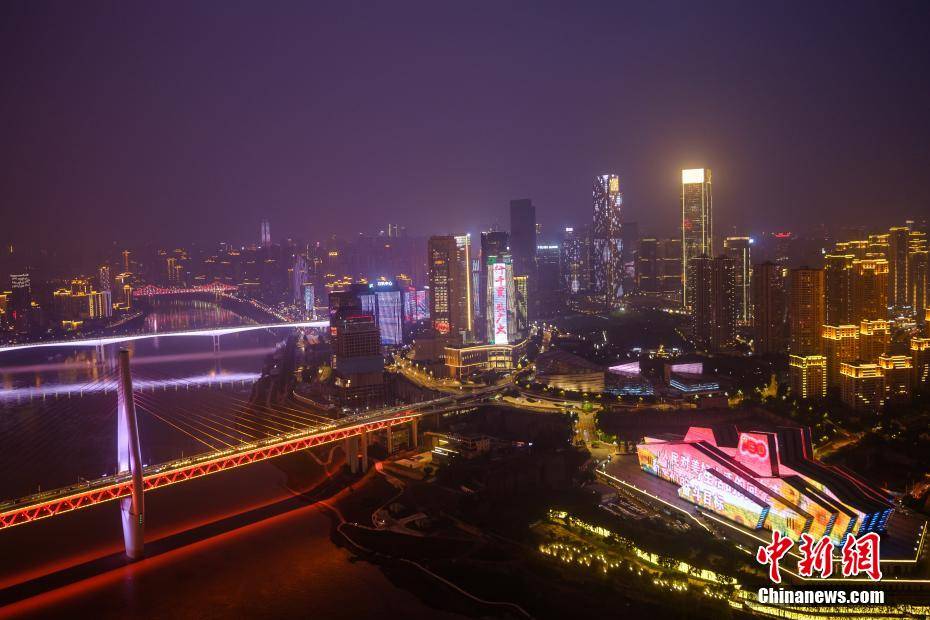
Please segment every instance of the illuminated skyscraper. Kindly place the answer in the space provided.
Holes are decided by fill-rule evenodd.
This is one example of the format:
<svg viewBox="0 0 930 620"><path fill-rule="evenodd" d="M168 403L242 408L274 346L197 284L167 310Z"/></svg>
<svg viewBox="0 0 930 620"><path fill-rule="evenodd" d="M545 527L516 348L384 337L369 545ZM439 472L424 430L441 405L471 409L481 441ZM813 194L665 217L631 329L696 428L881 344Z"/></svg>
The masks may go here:
<svg viewBox="0 0 930 620"><path fill-rule="evenodd" d="M621 221L623 199L619 177L613 173L595 177L592 190L593 212L592 239L592 252L591 256L594 294L606 310L618 308L623 292L622 280L623 276Z"/></svg>
<svg viewBox="0 0 930 620"><path fill-rule="evenodd" d="M112 291L112 279L110 266L105 264L99 267L98 272L98 288L102 291Z"/></svg>
<svg viewBox="0 0 930 620"><path fill-rule="evenodd" d="M560 263L561 247L556 244L547 244L543 245L537 245L536 254L537 285L536 289L538 298L538 317L551 317L563 306L562 281L560 270Z"/></svg>
<svg viewBox="0 0 930 620"><path fill-rule="evenodd" d="M737 321L739 325L744 326L751 325L751 246L752 240L748 237L727 237L724 241L724 254L734 260L736 266L735 277L737 308Z"/></svg>
<svg viewBox="0 0 930 620"><path fill-rule="evenodd" d="M464 341L468 340L472 331L472 316L470 262L470 235L447 235L431 237L428 242L428 256L430 291L430 314L434 328L441 334L450 334L460 337Z"/></svg>
<svg viewBox="0 0 930 620"><path fill-rule="evenodd" d="M797 396L803 399L819 399L825 397L827 385L827 362L825 357L821 355L789 355L789 379L792 392Z"/></svg>
<svg viewBox="0 0 930 620"><path fill-rule="evenodd" d="M751 282L753 311L754 351L759 354L783 353L787 345L786 322L787 305L785 285L781 267L771 262L754 265Z"/></svg>
<svg viewBox="0 0 930 620"><path fill-rule="evenodd" d="M640 240L639 245L635 258L635 285L637 293L647 296L653 296L681 303L681 288L682 284L681 255L682 246L680 239L665 239L645 238Z"/></svg>
<svg viewBox="0 0 930 620"><path fill-rule="evenodd" d="M737 314L737 304L735 283L736 262L729 257L721 256L711 259L703 256L693 259L693 275L694 303L692 307L692 333L696 345L710 351L718 351L730 347L735 343Z"/></svg>
<svg viewBox="0 0 930 620"><path fill-rule="evenodd" d="M694 292L690 287L689 280L692 276L689 265L692 259L702 256L713 256L712 180L711 169L687 169L682 171L681 203L682 215L682 249L684 302L687 308L692 307Z"/></svg>
<svg viewBox="0 0 930 620"><path fill-rule="evenodd" d="M496 255L487 255L485 259L486 279L486 288L485 297L486 301L485 316L487 317L486 342L490 344L507 344L513 342L517 339L516 294L510 254L505 251Z"/></svg>
<svg viewBox="0 0 930 620"><path fill-rule="evenodd" d="M824 299L824 270L804 267L789 271L789 328L790 340L789 349L791 354L799 356L818 355L821 351L821 329L825 322Z"/></svg>
<svg viewBox="0 0 930 620"><path fill-rule="evenodd" d="M309 272L307 258L302 254L298 253L294 257L291 273L291 285L292 299L293 303L299 305L303 303L304 295L304 287L309 279Z"/></svg>
<svg viewBox="0 0 930 620"><path fill-rule="evenodd" d="M571 294L575 294L587 289L589 285L587 241L583 232L572 228L565 228L562 244L561 261L561 269L564 281L564 289Z"/></svg>
<svg viewBox="0 0 930 620"><path fill-rule="evenodd" d="M822 329L823 351L824 355L827 359L827 382L829 387L839 386L841 380L840 371L842 364L854 362L859 356L858 344L859 334L859 328L854 325L846 325L838 326L824 325Z"/></svg>
<svg viewBox="0 0 930 620"><path fill-rule="evenodd" d="M481 243L478 269L479 275L474 297L478 301L474 304L478 309L476 316L481 318L476 327L476 332L479 338L485 336L490 328L490 321L487 313L488 303L488 280L489 272L487 266L489 258L506 255L512 263L512 255L510 251L510 235L504 231L488 231L481 233Z"/></svg>
<svg viewBox="0 0 930 620"><path fill-rule="evenodd" d="M261 221L260 236L260 247L267 248L271 246L270 225L268 219L264 219Z"/></svg>
<svg viewBox="0 0 930 620"><path fill-rule="evenodd" d="M907 269L910 230L906 227L890 227L888 235L888 304L896 311L910 310L910 304L908 300L908 267Z"/></svg>
<svg viewBox="0 0 930 620"><path fill-rule="evenodd" d="M515 309L518 339L524 337L528 332L529 327L528 318L528 310L529 294L527 280L527 276L514 276L515 304Z"/></svg>
<svg viewBox="0 0 930 620"><path fill-rule="evenodd" d="M909 243L907 263L907 304L910 308L913 315L918 318L923 316L928 304L927 286L929 277L928 272L928 251L927 234L922 231L911 231L909 235Z"/></svg>
<svg viewBox="0 0 930 620"><path fill-rule="evenodd" d="M537 241L536 210L530 198L510 200L510 249L513 261L514 274L528 276L528 285L535 291L535 281L536 271L535 259Z"/></svg>
<svg viewBox="0 0 930 620"><path fill-rule="evenodd" d="M857 259L852 262L851 271L851 320L853 324L859 324L862 320L883 319L888 317L888 261L882 258L876 259Z"/></svg>
<svg viewBox="0 0 930 620"><path fill-rule="evenodd" d="M855 256L850 253L835 253L824 256L825 286L825 323L833 325L851 324L851 315L852 299L851 295L852 279L852 266Z"/></svg>
<svg viewBox="0 0 930 620"><path fill-rule="evenodd" d="M29 273L10 274L11 292L10 307L14 314L20 313L24 314L29 310L31 303L31 279Z"/></svg>

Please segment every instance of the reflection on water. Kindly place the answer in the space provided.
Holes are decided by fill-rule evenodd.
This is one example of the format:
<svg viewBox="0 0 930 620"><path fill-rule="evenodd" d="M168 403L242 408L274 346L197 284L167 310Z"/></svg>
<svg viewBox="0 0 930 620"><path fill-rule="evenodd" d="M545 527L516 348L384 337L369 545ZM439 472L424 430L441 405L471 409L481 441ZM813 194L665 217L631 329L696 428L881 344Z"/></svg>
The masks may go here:
<svg viewBox="0 0 930 620"><path fill-rule="evenodd" d="M257 323L221 306L215 302L196 300L173 299L169 298L161 299L156 298L152 310L145 318L145 332L179 331L183 330L252 324Z"/></svg>
<svg viewBox="0 0 930 620"><path fill-rule="evenodd" d="M35 492L39 488L54 488L115 471L116 398L115 394L116 360L120 345L130 350L136 389L155 390L154 398L174 416L184 411L197 416L216 407L221 395L211 396L216 386L242 400L248 399L253 381L261 371L264 359L287 335L289 330L258 330L221 336L219 352L213 351L213 338L201 336L157 338L110 345L100 349L78 347L13 351L0 354L0 473L0 500ZM157 301L147 319L149 328L170 331L254 323L214 303L173 299ZM140 408L139 421L142 433L143 459L146 463L163 462L201 451L205 448Z"/></svg>

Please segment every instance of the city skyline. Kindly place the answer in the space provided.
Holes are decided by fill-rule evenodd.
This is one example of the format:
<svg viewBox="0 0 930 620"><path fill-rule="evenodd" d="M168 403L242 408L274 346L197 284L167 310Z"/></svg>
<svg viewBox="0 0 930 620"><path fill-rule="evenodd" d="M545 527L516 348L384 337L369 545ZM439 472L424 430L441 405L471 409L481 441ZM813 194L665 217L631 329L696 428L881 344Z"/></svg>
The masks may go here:
<svg viewBox="0 0 930 620"><path fill-rule="evenodd" d="M930 170L929 2L843 3L527 2L264 3L10 0L0 7L0 128L0 558L0 616L178 618L442 618L727 618L930 617Z"/></svg>
<svg viewBox="0 0 930 620"><path fill-rule="evenodd" d="M557 6L396 7L356 14L351 7L301 7L286 20L246 6L217 15L202 3L170 17L153 7L125 5L92 17L74 7L49 7L33 13L15 4L5 6L2 68L17 81L0 99L11 129L0 169L6 241L64 247L82 239L171 242L180 221L189 227L190 240L248 239L256 221L268 217L277 229L308 237L320 228L339 234L355 234L360 222L376 223L378 210L407 211L410 233L426 236L444 225L477 236L482 228L505 224L507 200L531 195L544 230L556 231L581 221L589 208L586 178L613 171L621 175L627 217L660 237L672 234L677 200L676 170L706 165L716 171L718 231L795 229L815 211L829 227L840 213L871 227L925 210L930 200L925 184L928 92L910 78L925 69L925 56L916 49L928 7L904 4L883 16L887 27L873 31L869 4L845 4L842 12L811 6L789 17L760 7L604 6L563 23ZM57 226L28 227L14 215L24 209L73 232L56 239ZM359 98L362 76L378 80L379 97L369 103ZM628 54L647 32L657 34L648 55ZM578 96L594 82L604 85L612 94L595 100ZM346 196L360 217L352 222L329 215L345 206ZM161 54L149 33L172 38L177 48ZM775 56L766 50L792 31L794 43ZM352 23L352 29L313 30L313 22ZM561 41L558 55L532 43L547 38ZM273 31L277 54L259 55L256 47L270 40ZM385 58L372 54L386 38L397 44ZM727 37L699 38L710 23ZM48 40L46 56L35 54L33 40ZM574 86L553 92L548 85L559 78ZM45 71L53 59L69 55L71 62ZM107 75L119 75L128 87L117 91ZM437 131L449 114L457 121L449 132ZM688 90L688 98L672 96L671 85ZM320 53L323 45L346 54ZM429 35L431 23L445 25Z"/></svg>

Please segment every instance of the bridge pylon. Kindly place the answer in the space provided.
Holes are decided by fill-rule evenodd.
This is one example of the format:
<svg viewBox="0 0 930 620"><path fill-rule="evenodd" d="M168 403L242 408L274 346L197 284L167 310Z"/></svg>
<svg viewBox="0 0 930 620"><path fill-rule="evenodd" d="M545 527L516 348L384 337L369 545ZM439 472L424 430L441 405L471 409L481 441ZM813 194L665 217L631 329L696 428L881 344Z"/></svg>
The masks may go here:
<svg viewBox="0 0 930 620"><path fill-rule="evenodd" d="M138 560L144 555L144 499L143 472L138 423L133 398L132 378L130 373L129 354L128 349L120 349L119 354L119 380L117 386L118 409L117 414L117 454L119 474L129 472L131 476L131 495L119 499L126 556L131 560Z"/></svg>

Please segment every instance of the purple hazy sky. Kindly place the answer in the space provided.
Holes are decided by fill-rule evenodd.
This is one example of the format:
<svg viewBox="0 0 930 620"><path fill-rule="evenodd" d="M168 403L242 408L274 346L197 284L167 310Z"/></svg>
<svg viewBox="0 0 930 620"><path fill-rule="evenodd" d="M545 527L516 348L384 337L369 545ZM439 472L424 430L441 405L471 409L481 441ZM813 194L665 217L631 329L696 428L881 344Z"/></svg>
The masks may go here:
<svg viewBox="0 0 930 620"><path fill-rule="evenodd" d="M589 221L591 175L609 171L621 174L628 220L639 222L642 233L672 234L678 221L679 168L705 166L714 168L716 230L808 229L821 222L886 225L930 212L930 36L930 3L752 2L429 2L58 2L8 0L0 6L0 206L0 240L93 243L111 241L257 240L260 218L270 218L273 237L319 238L328 233L372 232L398 222L415 235L508 226L508 200L532 196L545 232Z"/></svg>

